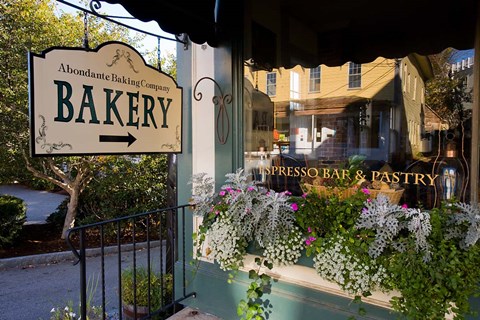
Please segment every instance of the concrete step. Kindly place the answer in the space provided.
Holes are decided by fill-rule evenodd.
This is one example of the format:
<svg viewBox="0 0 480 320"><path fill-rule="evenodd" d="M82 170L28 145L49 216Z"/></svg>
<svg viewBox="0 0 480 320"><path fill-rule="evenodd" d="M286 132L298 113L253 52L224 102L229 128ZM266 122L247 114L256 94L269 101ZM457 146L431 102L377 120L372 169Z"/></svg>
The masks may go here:
<svg viewBox="0 0 480 320"><path fill-rule="evenodd" d="M168 320L221 320L221 319L213 315L205 313L197 309L196 309L189 307L185 307L184 309L172 316L167 319Z"/></svg>

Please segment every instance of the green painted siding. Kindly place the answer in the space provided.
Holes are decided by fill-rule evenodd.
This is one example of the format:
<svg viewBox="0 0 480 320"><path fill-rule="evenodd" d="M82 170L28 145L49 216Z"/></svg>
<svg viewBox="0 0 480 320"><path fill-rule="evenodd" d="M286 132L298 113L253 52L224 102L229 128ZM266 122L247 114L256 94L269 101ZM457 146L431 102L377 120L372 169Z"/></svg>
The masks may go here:
<svg viewBox="0 0 480 320"><path fill-rule="evenodd" d="M395 319L396 315L387 309L366 304L359 305L346 298L300 286L277 281L273 283L271 293L263 297L269 301L271 308L267 309L270 314L269 319L276 320L314 320L319 319L334 320L347 319L354 316L357 320L365 319ZM240 272L236 275L235 280L232 284L227 284L227 273L220 270L217 265L202 263L186 292L195 291L199 294L196 298L188 300L188 305L195 307L227 320L238 319L236 312L236 307L239 301L244 298L249 282L246 273ZM363 316L359 316L359 307L363 307L367 313Z"/></svg>
<svg viewBox="0 0 480 320"><path fill-rule="evenodd" d="M190 264L193 248L191 239L193 227L191 212L187 212L185 221L186 231L186 249L187 271L186 278L188 285L186 289L187 294L193 291L197 293L196 298L189 298L184 303L228 320L238 318L236 314L236 306L244 296L249 283L246 273L239 272L234 283L227 284L228 274L220 270L218 265L202 262L198 269ZM224 94L233 94L232 104L225 105L229 113L230 125L230 133L226 144L222 145L216 142L215 155L217 187L221 186L225 174L233 171L243 163L243 121L242 116L243 75L241 71L243 64L241 60L231 63L232 51L226 48L215 50L216 73L215 79L221 87ZM354 304L348 299L303 287L278 281L274 283L271 294L266 296L273 306L269 320L347 319L351 316L358 316L358 306ZM183 154L178 155L178 194L179 204L187 203L192 195L188 183L192 174L192 120L191 51L185 51L181 50L178 54L178 82L184 89L184 113ZM393 317L388 310L368 305L368 317L357 317L357 319L388 319ZM181 273L182 269L181 262L183 252L179 250L178 255L180 260L176 268L176 293L179 298L183 293ZM179 225L179 231L183 222L180 218ZM236 87L231 83L236 82Z"/></svg>

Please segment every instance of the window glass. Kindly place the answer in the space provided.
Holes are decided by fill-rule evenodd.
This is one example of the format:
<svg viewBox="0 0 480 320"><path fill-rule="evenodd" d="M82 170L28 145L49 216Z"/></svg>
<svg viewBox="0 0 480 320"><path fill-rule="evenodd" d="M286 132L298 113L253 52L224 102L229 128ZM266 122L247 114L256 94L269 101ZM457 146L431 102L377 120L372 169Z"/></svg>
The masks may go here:
<svg viewBox="0 0 480 320"><path fill-rule="evenodd" d="M266 78L267 79L266 86L266 92L268 96L275 96L276 94L276 73L274 72L269 72L271 73L267 73Z"/></svg>
<svg viewBox="0 0 480 320"><path fill-rule="evenodd" d="M351 88L360 88L361 86L362 73L361 72L361 64L358 64L351 62L349 64L349 70L348 87Z"/></svg>
<svg viewBox="0 0 480 320"><path fill-rule="evenodd" d="M473 50L461 51L467 62L463 64L454 60L458 54L452 54L442 63L430 57L413 54L396 59L379 57L368 63L358 64L350 62L342 66L321 66L306 70L300 66L289 69L262 70L257 67L247 66L245 70L244 112L245 122L245 168L258 182L278 191L287 190L299 196L311 185L323 185L331 187L372 186L396 195L398 203L429 208L439 205L442 200L455 199L468 202L469 194L468 173L470 169L471 119L471 98L473 67L468 61L468 57L473 57ZM356 171L358 175L342 177L353 156L358 156L363 159ZM444 88L453 85L458 89L448 91L456 96L440 97L438 88ZM259 87L267 90L255 89L252 83L259 83ZM442 102L449 100L456 102L449 105ZM320 70L322 88L320 92Z"/></svg>
<svg viewBox="0 0 480 320"><path fill-rule="evenodd" d="M311 69L310 69L309 88L309 92L316 92L320 91L320 84L321 68L319 65L318 67Z"/></svg>

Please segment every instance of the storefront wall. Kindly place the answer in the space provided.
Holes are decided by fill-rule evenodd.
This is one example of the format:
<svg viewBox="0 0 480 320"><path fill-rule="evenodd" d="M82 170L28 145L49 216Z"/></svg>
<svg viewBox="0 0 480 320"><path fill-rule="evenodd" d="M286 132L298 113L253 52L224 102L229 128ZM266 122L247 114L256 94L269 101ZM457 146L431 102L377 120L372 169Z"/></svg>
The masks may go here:
<svg viewBox="0 0 480 320"><path fill-rule="evenodd" d="M188 184L193 174L204 172L216 180L217 190L223 183L225 175L242 167L257 181L277 191L288 190L298 195L304 193L303 184L319 185L336 182L326 176L285 174L265 174L265 168L282 167L315 168L319 173L323 169L342 168L353 154L365 156L365 172L383 182L383 190L402 191L397 203L430 208L437 206L440 201L455 198L469 202L468 173L470 164L469 139L472 135L469 119L462 119L465 126L447 126L434 110L430 110L425 102L425 84L433 75L424 57L413 54L395 59L379 57L371 62L356 66L357 77L352 76L350 63L334 67L320 66L319 86L312 77L311 68L296 67L265 70L243 60L239 44L224 45L214 49L208 46L192 45L185 51L181 45L177 48L178 67L178 82L184 89L184 152L178 156L178 185L179 203L188 203L192 194ZM308 259L298 266L274 270L279 281L274 284L268 299L273 307L270 319L345 319L353 316L359 319L390 319L395 317L388 307L389 296L375 295L363 306L367 312L365 317L358 315L358 306L352 303L352 299L336 287L319 280ZM245 272L239 272L232 284L228 284L228 274L220 270L217 264L204 258L199 265L193 264L187 274L188 290L197 292L197 296L186 303L226 319L236 319L236 305L244 296L250 282ZM186 216L186 260L190 261L194 249L190 237L201 222L196 218ZM222 98L228 117L218 115L222 108L211 101L213 97ZM271 73L275 73L275 90L273 93Z"/></svg>
<svg viewBox="0 0 480 320"><path fill-rule="evenodd" d="M240 56L234 54L235 50L225 47L217 49L193 44L188 50L178 49L178 83L184 87L185 113L184 152L178 156L178 186L187 186L193 174L204 172L215 179L218 188L223 184L225 174L235 171L239 167L251 168L259 164L254 158L263 153L262 161L270 161L275 151L273 131L271 119L266 127L253 128L255 122L262 127L261 121L273 116L272 103L267 103L267 107L255 107L256 102L267 102L271 99L258 92L253 98L249 94L257 90L253 87L242 86L249 80L242 81L248 73ZM274 270L281 280L275 283L268 298L273 307L270 319L316 319L320 317L331 319L344 319L354 315L358 318L358 306L351 303L351 298L336 287L328 283L322 282L311 267L296 266ZM248 276L243 272L238 273L233 284L228 284L228 274L219 269L217 265L205 259L198 265L190 265L187 275L188 291L197 291L197 296L186 303L226 319L236 319L236 305L245 295L249 282ZM225 105L230 123L228 137L223 145L219 140L216 120L219 107L212 103L213 96L225 96L232 93L232 102ZM388 319L393 316L387 307L388 296L376 296L366 306L368 318ZM191 261L193 249L191 235L200 223L199 219L186 215L186 260ZM345 123L357 128L358 114L352 111L340 116L330 116L332 123ZM190 188L179 188L179 203L187 203L191 196ZM381 112L389 112L391 107L380 105ZM302 148L302 161L310 148ZM218 87L209 79L201 79L208 76L216 80ZM199 102L195 98L197 92L203 93ZM261 135L263 151L257 143L261 140L256 135ZM345 135L346 138L351 137L350 133ZM314 159L312 154L306 158ZM371 112L372 116L379 113ZM252 111L258 111L255 116ZM353 120L348 117L352 114ZM343 156L338 160L344 160Z"/></svg>

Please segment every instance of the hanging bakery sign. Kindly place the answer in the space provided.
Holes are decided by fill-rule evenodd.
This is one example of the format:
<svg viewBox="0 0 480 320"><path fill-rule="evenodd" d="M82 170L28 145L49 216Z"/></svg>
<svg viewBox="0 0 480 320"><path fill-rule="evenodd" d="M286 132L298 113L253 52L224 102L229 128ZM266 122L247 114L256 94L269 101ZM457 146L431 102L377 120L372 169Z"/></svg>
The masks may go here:
<svg viewBox="0 0 480 320"><path fill-rule="evenodd" d="M117 42L107 42L92 50L77 48L51 48L38 55L33 53L29 54L29 74L31 151L33 156L79 155L98 154L178 153L182 152L182 88L178 86L172 77L146 64L141 55L131 46Z"/></svg>

